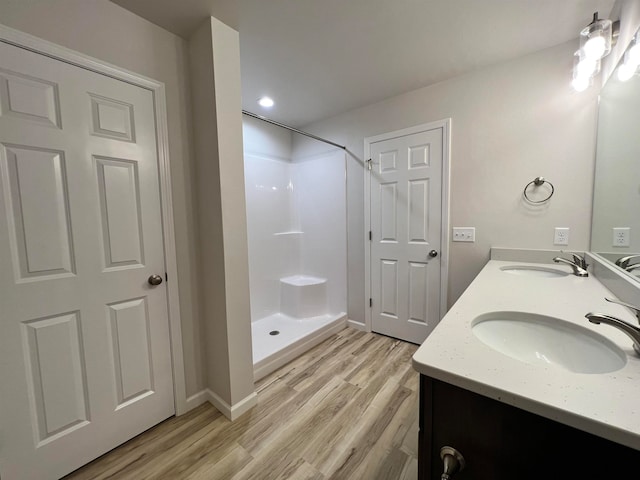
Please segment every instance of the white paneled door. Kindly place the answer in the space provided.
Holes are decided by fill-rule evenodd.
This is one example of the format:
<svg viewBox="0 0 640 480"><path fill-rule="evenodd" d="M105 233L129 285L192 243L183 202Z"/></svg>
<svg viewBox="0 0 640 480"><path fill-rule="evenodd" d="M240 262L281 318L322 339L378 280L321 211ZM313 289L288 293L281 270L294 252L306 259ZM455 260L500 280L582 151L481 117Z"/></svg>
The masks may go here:
<svg viewBox="0 0 640 480"><path fill-rule="evenodd" d="M2 480L57 479L175 413L174 408L166 292L165 283L153 286L147 279L163 280L165 276L153 92L60 61L0 42L0 475Z"/></svg>
<svg viewBox="0 0 640 480"><path fill-rule="evenodd" d="M444 128L440 127L372 142L370 146L371 161L370 182L370 209L371 243L370 256L371 308L372 330L390 336L418 344L422 343L440 319L441 281L442 195L442 184L444 157L443 142Z"/></svg>

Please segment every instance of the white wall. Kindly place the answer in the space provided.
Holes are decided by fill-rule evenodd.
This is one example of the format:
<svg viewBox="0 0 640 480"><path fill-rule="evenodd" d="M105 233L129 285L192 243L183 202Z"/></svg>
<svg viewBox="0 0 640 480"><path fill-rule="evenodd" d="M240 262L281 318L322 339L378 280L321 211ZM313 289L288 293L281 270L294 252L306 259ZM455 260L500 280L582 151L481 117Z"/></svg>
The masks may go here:
<svg viewBox="0 0 640 480"><path fill-rule="evenodd" d="M346 217L346 173L345 154L342 150L334 149L333 151L309 158L296 158L295 188L301 228L303 232L301 250L301 274L327 279L327 294L329 313L334 315L346 313L347 298Z"/></svg>
<svg viewBox="0 0 640 480"><path fill-rule="evenodd" d="M252 322L280 311L280 278L301 274L327 279L327 295L330 313L337 314L346 311L346 211L345 188L345 153L337 150L306 158L291 159L292 135L288 130L245 116L243 127L245 162L245 177L248 231Z"/></svg>
<svg viewBox="0 0 640 480"><path fill-rule="evenodd" d="M0 5L0 23L131 71L147 76L164 83L166 88L168 127L178 271L180 290L180 302L187 395L192 395L205 387L202 334L199 318L197 291L197 272L195 199L192 187L193 179L190 127L191 120L186 41L106 0L1 0Z"/></svg>
<svg viewBox="0 0 640 480"><path fill-rule="evenodd" d="M557 226L571 228L569 248L579 250L588 248L589 243L594 157L594 141L597 106L595 89L578 94L570 86L573 56L578 39L571 42L414 91L304 127L308 131L346 145L350 154L347 160L348 250L348 317L363 323L365 309L364 286L364 205L363 142L366 137L446 118L452 118L451 200L450 214L452 226L476 226L476 243L452 243L450 249L449 306L455 301L487 261L491 246L553 249L553 229ZM530 208L522 199L522 190L526 184L540 174L554 183L556 192L552 200L542 207ZM304 155L323 148L297 137L294 142L294 155Z"/></svg>
<svg viewBox="0 0 640 480"><path fill-rule="evenodd" d="M299 273L301 236L298 222L293 187L293 173L290 161L267 156L261 156L247 153L244 157L247 212L247 222L249 249L249 260L252 322L280 311L280 278Z"/></svg>
<svg viewBox="0 0 640 480"><path fill-rule="evenodd" d="M247 213L247 222L251 301L251 320L257 321L280 310L280 278L299 273L298 268L300 261L300 234L282 234L299 229L294 197L291 158L292 137L290 131L249 117L243 117L243 130L245 187Z"/></svg>
<svg viewBox="0 0 640 480"><path fill-rule="evenodd" d="M251 339L248 255L243 162L239 48L238 32L210 17L189 39L192 93L197 100L193 103L194 145L197 180L200 266L199 290L206 347L207 392L210 401L231 419L255 403Z"/></svg>

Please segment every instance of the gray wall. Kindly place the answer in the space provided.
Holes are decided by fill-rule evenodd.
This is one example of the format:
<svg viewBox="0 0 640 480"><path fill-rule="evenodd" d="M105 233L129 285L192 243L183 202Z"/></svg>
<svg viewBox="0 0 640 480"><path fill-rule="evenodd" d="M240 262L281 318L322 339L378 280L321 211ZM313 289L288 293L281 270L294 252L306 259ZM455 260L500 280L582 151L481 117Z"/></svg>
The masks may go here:
<svg viewBox="0 0 640 480"><path fill-rule="evenodd" d="M364 279L364 173L362 164L365 137L371 136L441 119L452 118L450 226L476 226L476 243L451 243L448 294L449 306L458 298L489 258L489 249L493 246L544 249L560 249L553 246L554 227L570 227L570 249L581 250L588 248L589 242L597 105L595 88L578 94L570 86L573 55L578 41L571 42L414 91L304 127L308 131L346 145L351 155L348 159L348 315L353 321L363 322L365 316ZM550 203L533 209L522 201L522 190L526 184L541 174L555 185L556 192ZM294 155L322 148L304 139L295 137Z"/></svg>

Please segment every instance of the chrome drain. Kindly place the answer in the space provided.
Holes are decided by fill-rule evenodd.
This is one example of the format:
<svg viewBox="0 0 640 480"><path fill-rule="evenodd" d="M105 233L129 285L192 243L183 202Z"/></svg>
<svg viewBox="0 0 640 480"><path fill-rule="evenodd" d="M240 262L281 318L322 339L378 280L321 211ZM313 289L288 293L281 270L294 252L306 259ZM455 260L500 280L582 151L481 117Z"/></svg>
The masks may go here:
<svg viewBox="0 0 640 480"><path fill-rule="evenodd" d="M280 331L276 330L274 330L269 332L269 335L273 336L281 334L280 333Z"/></svg>

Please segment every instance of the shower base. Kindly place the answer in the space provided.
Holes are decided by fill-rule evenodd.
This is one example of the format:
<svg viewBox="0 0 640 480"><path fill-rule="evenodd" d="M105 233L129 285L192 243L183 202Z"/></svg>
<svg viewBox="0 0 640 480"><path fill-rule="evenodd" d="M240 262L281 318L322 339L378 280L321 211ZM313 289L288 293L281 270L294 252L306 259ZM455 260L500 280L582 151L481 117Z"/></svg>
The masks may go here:
<svg viewBox="0 0 640 480"><path fill-rule="evenodd" d="M297 319L281 313L277 313L252 322L253 363L254 367L254 380L259 380L292 360L332 335L346 327L346 314L342 313L335 315L323 315L309 318Z"/></svg>

